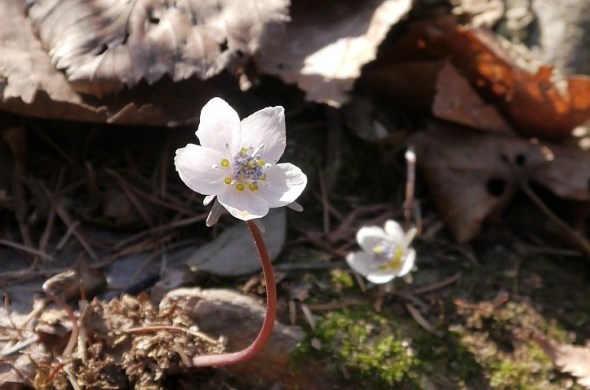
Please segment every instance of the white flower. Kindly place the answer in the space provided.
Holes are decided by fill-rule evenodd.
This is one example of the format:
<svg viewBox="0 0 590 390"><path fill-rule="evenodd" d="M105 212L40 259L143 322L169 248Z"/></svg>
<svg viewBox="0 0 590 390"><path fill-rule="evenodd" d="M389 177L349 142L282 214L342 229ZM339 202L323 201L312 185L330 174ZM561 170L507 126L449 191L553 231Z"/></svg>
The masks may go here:
<svg viewBox="0 0 590 390"><path fill-rule="evenodd" d="M283 107L268 107L254 113L240 122L239 116L231 106L220 98L213 98L202 108L199 126L196 133L201 145L190 144L176 151L175 166L183 182L194 191L206 195L205 205L217 198L207 222L209 226L215 223L224 207L233 216L244 221L264 217L271 208L286 206L292 204L303 191L307 183L306 175L295 165L287 163L276 164L286 148L286 136L284 112ZM296 204L293 208L301 207Z"/></svg>
<svg viewBox="0 0 590 390"><path fill-rule="evenodd" d="M414 265L416 254L415 250L409 246L416 233L415 227L405 233L399 224L393 220L389 220L385 223L384 228L376 226L362 227L357 233L356 238L363 251L354 252L347 255L346 260L350 267L362 275L371 282L379 284L386 283L397 277L402 277L409 273Z"/></svg>

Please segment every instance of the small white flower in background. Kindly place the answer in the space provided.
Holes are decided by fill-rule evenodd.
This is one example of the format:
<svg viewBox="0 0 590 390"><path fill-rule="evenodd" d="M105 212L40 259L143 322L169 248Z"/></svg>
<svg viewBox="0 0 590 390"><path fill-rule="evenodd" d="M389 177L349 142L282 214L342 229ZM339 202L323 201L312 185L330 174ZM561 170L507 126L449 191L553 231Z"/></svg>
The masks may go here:
<svg viewBox="0 0 590 390"><path fill-rule="evenodd" d="M307 177L298 167L289 163L277 163L286 148L286 135L284 111L283 107L268 107L254 113L240 122L239 116L231 106L220 98L213 98L202 108L199 126L196 133L201 145L190 144L176 151L175 166L183 182L194 191L206 195L204 203L208 204L217 196L216 201L207 220L207 225L211 226L216 222L224 207L232 216L245 221L263 217L269 212L269 208L289 206L295 209L302 209L295 201L307 185Z"/></svg>
<svg viewBox="0 0 590 390"><path fill-rule="evenodd" d="M357 232L356 239L363 251L354 252L347 255L346 260L350 267L371 282L378 284L388 283L396 277L402 277L409 273L414 265L416 254L415 250L410 245L416 233L415 227L405 233L399 224L392 220L388 220L382 228L378 226L363 227Z"/></svg>

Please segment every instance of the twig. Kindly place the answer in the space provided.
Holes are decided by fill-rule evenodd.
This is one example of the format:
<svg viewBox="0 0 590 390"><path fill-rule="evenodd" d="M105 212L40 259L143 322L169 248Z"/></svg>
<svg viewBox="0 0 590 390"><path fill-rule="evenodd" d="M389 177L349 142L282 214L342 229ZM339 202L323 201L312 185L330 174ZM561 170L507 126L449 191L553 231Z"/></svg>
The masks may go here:
<svg viewBox="0 0 590 390"><path fill-rule="evenodd" d="M412 212L414 201L415 179L416 155L411 145L406 152L405 157L407 165L407 175L405 193L405 198L403 206L403 210L405 226L406 230L409 229L412 224Z"/></svg>
<svg viewBox="0 0 590 390"><path fill-rule="evenodd" d="M567 235L572 238L579 249L584 252L587 258L590 258L590 243L580 234L561 219L550 209L545 204L532 190L529 186L527 182L523 180L521 184L521 188L523 191L544 214L558 227Z"/></svg>
<svg viewBox="0 0 590 390"><path fill-rule="evenodd" d="M72 331L70 337L66 346L62 353L62 356L66 357L70 355L74 348L76 344L79 333L79 327L77 319L71 307L65 302L56 294L51 291L51 287L49 284L50 280L44 283L42 288L46 295L50 298L59 306L66 311L68 317L72 323Z"/></svg>
<svg viewBox="0 0 590 390"><path fill-rule="evenodd" d="M70 225L56 246L56 251L60 251L64 248L73 232L75 228L79 225L79 221L76 221Z"/></svg>
<svg viewBox="0 0 590 390"><path fill-rule="evenodd" d="M185 333L205 340L210 343L214 344L218 343L218 341L207 335L201 332L191 330L169 325L152 325L150 326L125 329L124 328L123 332L130 333L150 333L160 331L171 331Z"/></svg>
<svg viewBox="0 0 590 390"><path fill-rule="evenodd" d="M442 336L441 332L435 330L432 326L422 315L415 307L408 303L406 303L405 306L408 311L417 323L427 331L432 334L438 337Z"/></svg>
<svg viewBox="0 0 590 390"><path fill-rule="evenodd" d="M52 205L56 210L57 213L60 218L69 229L71 229L72 233L77 239L92 259L98 262L99 258L85 239L82 234L78 231L74 225L76 222L72 220L69 214L62 204L59 199L56 199L53 195L47 188L44 184L41 184L41 188L49 199Z"/></svg>
<svg viewBox="0 0 590 390"><path fill-rule="evenodd" d="M423 287L412 290L407 292L412 294L417 295L433 291L447 286L451 284L456 282L461 276L461 272L456 274L446 279L428 286Z"/></svg>
<svg viewBox="0 0 590 390"><path fill-rule="evenodd" d="M39 336L38 334L34 334L28 338L20 341L9 348L5 350L0 351L0 357L7 357L38 341L39 341Z"/></svg>
<svg viewBox="0 0 590 390"><path fill-rule="evenodd" d="M361 304L363 303L363 301L354 299L344 301L334 302L315 304L308 304L306 305L310 310L315 311L327 311L340 309Z"/></svg>
<svg viewBox="0 0 590 390"><path fill-rule="evenodd" d="M27 252L36 256L37 256L53 261L54 259L53 257L43 252L26 246L21 244L3 239L0 239L0 245L4 245L10 247Z"/></svg>
<svg viewBox="0 0 590 390"><path fill-rule="evenodd" d="M119 249L127 245L132 242L136 241L144 237L157 233L192 224L197 222L204 221L207 217L207 213L203 213L189 218L178 221L176 221L163 225L157 226L153 228L143 231L133 236L121 241L113 247L115 250Z"/></svg>
<svg viewBox="0 0 590 390"><path fill-rule="evenodd" d="M320 187L321 199L322 203L323 223L323 234L327 234L331 231L330 222L329 201L325 182L325 178L323 172L319 169L318 174Z"/></svg>

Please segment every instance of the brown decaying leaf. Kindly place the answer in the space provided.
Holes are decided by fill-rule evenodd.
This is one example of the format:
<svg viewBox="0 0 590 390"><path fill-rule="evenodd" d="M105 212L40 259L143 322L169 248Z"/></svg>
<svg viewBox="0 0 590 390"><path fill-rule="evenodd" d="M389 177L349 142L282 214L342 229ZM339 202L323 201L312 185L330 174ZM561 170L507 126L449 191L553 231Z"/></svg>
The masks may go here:
<svg viewBox="0 0 590 390"><path fill-rule="evenodd" d="M479 129L508 134L514 133L510 126L493 105L484 102L471 85L456 69L450 62L445 62L445 64L439 73L436 85L437 92L434 101L432 110L435 117Z"/></svg>
<svg viewBox="0 0 590 390"><path fill-rule="evenodd" d="M243 60L258 49L261 44L275 36L283 23L288 20L287 12L288 0L259 1L255 0L175 0L171 1L145 0L125 1L111 0L33 0L28 11L32 24L57 68L65 71L68 79L77 91L99 96L121 89L124 85L131 87L143 79L151 84L168 74L173 81L179 81L195 76L206 79Z"/></svg>
<svg viewBox="0 0 590 390"><path fill-rule="evenodd" d="M567 77L565 86L561 87L553 79L553 68L549 66L541 66L534 74L515 65L509 53L502 49L490 32L463 28L459 28L444 38L444 44L448 49L453 61L482 92L495 102L524 136L558 139L569 136L574 128L590 118L590 77L576 75Z"/></svg>
<svg viewBox="0 0 590 390"><path fill-rule="evenodd" d="M566 146L536 143L524 139L477 132L456 126L431 123L427 131L414 135L410 141L416 148L418 165L427 182L443 218L459 242L470 241L478 234L484 221L492 215L501 211L510 201L524 179L540 184L562 198L586 202L590 202L590 191L588 187L590 176L590 155L573 146Z"/></svg>
<svg viewBox="0 0 590 390"><path fill-rule="evenodd" d="M486 102L495 105L517 132L525 136L550 139L561 139L570 136L574 128L590 118L590 77L578 75L568 76L559 81L557 75L551 66L541 66L532 71L521 66L521 58L501 44L497 37L488 31L457 26L455 19L448 15L438 15L430 20L414 22L409 28L409 33L396 44L385 52L377 62L365 70L357 85L413 106L426 108L431 104L435 95L429 87L435 84L431 80L438 74L440 61L448 58L455 67L469 82L476 92L482 96ZM411 70L413 64L423 64L414 74ZM431 63L430 71L425 64ZM407 102L406 96L410 96L410 103ZM417 96L416 90L421 91Z"/></svg>
<svg viewBox="0 0 590 390"><path fill-rule="evenodd" d="M182 124L197 122L200 107L223 86L227 96L239 91L237 83L230 75L222 74L203 81L194 77L183 81L173 82L167 77L150 86L143 81L132 89L125 89L115 96L102 99L76 93L63 73L55 69L49 57L36 37L26 16L26 2L22 0L4 0L0 11L2 21L0 27L0 109L29 116L65 120L73 120L91 122L106 122L116 124L137 124L157 126L176 126Z"/></svg>
<svg viewBox="0 0 590 390"><path fill-rule="evenodd" d="M585 347L563 344L559 344L552 341L548 340L541 336L537 336L536 340L539 345L551 359L556 367L561 371L568 373L577 378L577 383L587 389L590 389L590 346Z"/></svg>
<svg viewBox="0 0 590 390"><path fill-rule="evenodd" d="M285 82L297 84L305 92L307 100L327 103L337 107L348 100L347 92L351 90L354 82L359 75L362 66L375 58L377 49L392 25L399 21L411 8L411 0L371 0L359 2L300 0L293 3L291 10L292 22L287 25L285 33L280 39L276 39L270 46L262 48L255 58L261 72L279 75Z"/></svg>

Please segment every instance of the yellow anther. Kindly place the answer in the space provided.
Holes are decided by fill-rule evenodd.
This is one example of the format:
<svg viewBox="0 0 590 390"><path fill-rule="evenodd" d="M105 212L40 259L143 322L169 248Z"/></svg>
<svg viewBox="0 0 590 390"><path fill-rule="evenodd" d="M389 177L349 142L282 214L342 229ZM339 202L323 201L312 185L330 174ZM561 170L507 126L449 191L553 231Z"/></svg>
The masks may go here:
<svg viewBox="0 0 590 390"><path fill-rule="evenodd" d="M248 149L246 148L241 148L241 151L240 151L242 155L246 155L248 151Z"/></svg>
<svg viewBox="0 0 590 390"><path fill-rule="evenodd" d="M380 255L384 253L385 252L385 248L381 245L378 245L373 248L373 252L377 255Z"/></svg>
<svg viewBox="0 0 590 390"><path fill-rule="evenodd" d="M227 183L228 185L232 183L232 178L230 177L225 177L224 181L226 185Z"/></svg>
<svg viewBox="0 0 590 390"><path fill-rule="evenodd" d="M399 269L401 267L404 254L404 250L400 248L396 248L393 257L386 263L379 266L380 271L381 270L391 270L395 271ZM375 247L373 250L375 251Z"/></svg>
<svg viewBox="0 0 590 390"><path fill-rule="evenodd" d="M265 165L265 161L261 159L259 159L258 161L257 159L257 164L261 167L263 167Z"/></svg>
<svg viewBox="0 0 590 390"><path fill-rule="evenodd" d="M229 166L229 161L227 159L223 159L221 162L221 166L225 168L228 168Z"/></svg>
<svg viewBox="0 0 590 390"><path fill-rule="evenodd" d="M249 188L251 191L255 191L258 190L258 185L256 184L249 184Z"/></svg>
<svg viewBox="0 0 590 390"><path fill-rule="evenodd" d="M245 187L242 183L238 183L236 186L236 188L238 191L242 191L246 188Z"/></svg>
<svg viewBox="0 0 590 390"><path fill-rule="evenodd" d="M399 247L395 249L395 252L392 261L396 261L399 262L402 258L404 254L404 251L400 248Z"/></svg>

